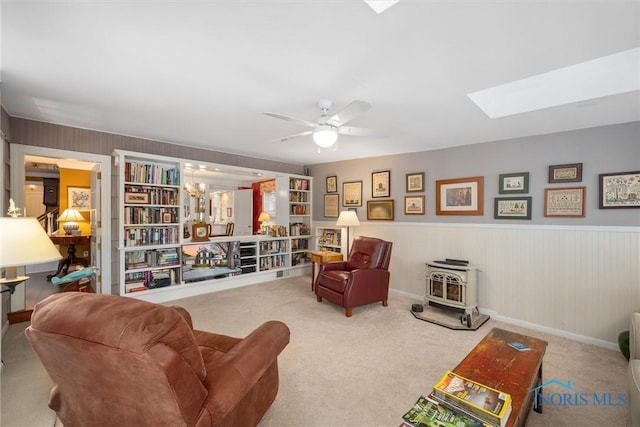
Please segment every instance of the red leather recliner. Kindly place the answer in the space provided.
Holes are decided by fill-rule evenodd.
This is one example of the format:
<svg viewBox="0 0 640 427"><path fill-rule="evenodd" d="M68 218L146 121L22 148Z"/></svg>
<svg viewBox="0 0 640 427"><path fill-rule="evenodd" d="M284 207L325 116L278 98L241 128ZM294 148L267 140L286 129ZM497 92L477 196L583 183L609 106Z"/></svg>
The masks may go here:
<svg viewBox="0 0 640 427"><path fill-rule="evenodd" d="M392 243L380 239L361 236L357 236L354 241L347 261L336 261L321 265L315 284L315 290L318 303L324 298L345 308L346 317L352 317L352 308L380 301L384 307L388 305L389 280L390 274L388 269L391 255Z"/></svg>
<svg viewBox="0 0 640 427"><path fill-rule="evenodd" d="M289 342L290 332L284 322L267 321L243 339L193 330L189 313L180 307L169 307L120 296L83 293L58 293L36 304L26 336L54 383L48 406L55 411L65 427L86 426L256 426L275 399L279 384L277 357Z"/></svg>

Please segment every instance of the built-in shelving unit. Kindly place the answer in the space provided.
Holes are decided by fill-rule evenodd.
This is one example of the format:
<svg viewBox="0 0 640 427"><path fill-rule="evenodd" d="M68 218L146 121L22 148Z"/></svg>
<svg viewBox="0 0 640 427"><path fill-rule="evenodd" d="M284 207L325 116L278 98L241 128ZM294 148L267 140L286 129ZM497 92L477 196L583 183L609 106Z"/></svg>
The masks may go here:
<svg viewBox="0 0 640 427"><path fill-rule="evenodd" d="M325 250L346 254L346 229L338 227L316 227L315 234L317 241L316 250L326 249Z"/></svg>
<svg viewBox="0 0 640 427"><path fill-rule="evenodd" d="M180 284L181 269L180 248L181 225L179 208L181 187L180 166L179 162L169 162L155 158L141 157L121 153L117 158L119 169L119 198L121 202L119 221L119 240L121 273L120 278L120 294L148 291L152 289Z"/></svg>
<svg viewBox="0 0 640 427"><path fill-rule="evenodd" d="M289 258L290 254L288 248L289 239L285 238L274 238L270 239L266 239L258 241L259 253L258 259L260 271L279 269L284 268L289 266Z"/></svg>
<svg viewBox="0 0 640 427"><path fill-rule="evenodd" d="M306 177L290 177L288 184L289 222L289 232L291 239L291 266L298 266L310 263L310 258L307 251L312 248L311 221L312 206L311 203L312 196L311 189L311 179Z"/></svg>
<svg viewBox="0 0 640 427"><path fill-rule="evenodd" d="M276 174L276 217L274 222L278 233L270 236L240 233L229 236L212 236L212 231L195 240L193 230L199 231L201 222L210 231L212 219L203 213L202 200L196 202L197 209L192 209L190 191L184 184L184 175L188 169L186 160L115 150L114 155L118 179L117 193L118 199L113 210L113 218L117 218L118 252L118 265L114 267L117 272L119 294L159 302L259 282L269 278L283 277L283 270L297 269L293 274L304 274L298 267L311 266L307 250L312 249L311 220L311 177ZM191 182L206 194L206 179L193 177ZM225 205L224 214L228 217L235 216L237 209ZM198 213L198 224L193 225L193 213Z"/></svg>

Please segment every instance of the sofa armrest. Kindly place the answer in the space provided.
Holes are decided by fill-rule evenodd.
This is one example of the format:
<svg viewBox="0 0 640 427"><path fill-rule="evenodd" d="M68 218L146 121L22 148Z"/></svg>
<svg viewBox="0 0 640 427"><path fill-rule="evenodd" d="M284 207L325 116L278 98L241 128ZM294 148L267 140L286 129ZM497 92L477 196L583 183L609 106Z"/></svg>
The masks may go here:
<svg viewBox="0 0 640 427"><path fill-rule="evenodd" d="M218 351L203 351L207 373L205 385L209 391L209 396L205 405L215 419L220 419L231 410L253 387L257 383L268 368L277 362L277 357L289 342L290 336L289 328L283 323L278 321L268 321L263 324L245 338L239 341L226 353L222 354ZM204 343L199 339L199 344Z"/></svg>

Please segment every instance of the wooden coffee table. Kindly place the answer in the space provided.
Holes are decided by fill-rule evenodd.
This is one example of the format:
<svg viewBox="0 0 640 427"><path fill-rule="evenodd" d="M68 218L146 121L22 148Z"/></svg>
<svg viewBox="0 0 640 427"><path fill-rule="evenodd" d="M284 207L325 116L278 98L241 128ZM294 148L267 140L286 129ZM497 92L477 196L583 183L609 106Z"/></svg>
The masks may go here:
<svg viewBox="0 0 640 427"><path fill-rule="evenodd" d="M507 423L507 427L516 426L524 426L528 415L533 405L534 394L532 390L542 384L542 364L547 342L536 338L497 328L493 328L461 362L452 371L469 379L510 394L512 398L512 411ZM506 344L511 341L517 341L529 345L530 351L519 351ZM540 400L536 406L536 412L543 412Z"/></svg>

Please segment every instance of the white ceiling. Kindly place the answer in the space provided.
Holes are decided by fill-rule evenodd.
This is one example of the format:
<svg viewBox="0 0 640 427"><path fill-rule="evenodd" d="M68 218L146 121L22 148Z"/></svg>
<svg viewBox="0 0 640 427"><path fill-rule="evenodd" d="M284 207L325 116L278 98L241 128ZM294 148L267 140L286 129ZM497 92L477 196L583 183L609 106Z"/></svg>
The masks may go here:
<svg viewBox="0 0 640 427"><path fill-rule="evenodd" d="M521 0L517 1L453 1L403 0L378 15L361 0L199 1L43 1L1 0L2 35L1 83L2 106L13 116L301 164L309 164L439 148L640 120L640 96L638 90L490 120L466 94L640 46L640 1ZM320 115L315 103L323 97L334 101L334 113L355 99L370 102L373 108L348 124L376 129L387 135L382 138L340 136L338 150L318 152L310 136L274 144L270 140L309 129L261 114L268 111L313 121Z"/></svg>

